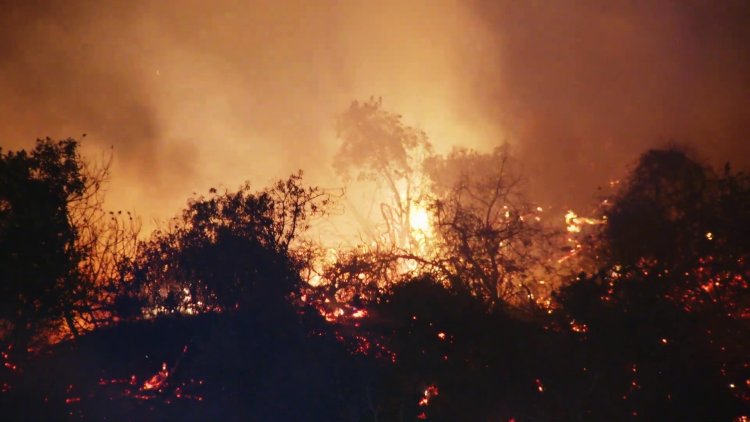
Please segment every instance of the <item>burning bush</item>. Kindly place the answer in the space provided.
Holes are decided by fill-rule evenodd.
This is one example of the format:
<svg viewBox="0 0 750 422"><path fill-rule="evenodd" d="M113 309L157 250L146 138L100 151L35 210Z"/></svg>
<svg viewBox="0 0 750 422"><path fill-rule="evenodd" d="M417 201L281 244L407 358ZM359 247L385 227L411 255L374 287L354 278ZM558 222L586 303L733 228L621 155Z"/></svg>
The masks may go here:
<svg viewBox="0 0 750 422"><path fill-rule="evenodd" d="M326 213L330 199L329 195L314 187L306 188L301 185L301 172L264 190L254 193L246 183L238 191L219 193L212 189L209 196L192 199L180 217L174 220L167 230L157 232L143 247L131 270L133 280L147 297L153 312L168 312L193 313L212 310L234 310L241 306L263 306L269 303L276 303L300 288L300 272L305 264L293 250L294 244L300 241L298 236L308 228L311 219Z"/></svg>

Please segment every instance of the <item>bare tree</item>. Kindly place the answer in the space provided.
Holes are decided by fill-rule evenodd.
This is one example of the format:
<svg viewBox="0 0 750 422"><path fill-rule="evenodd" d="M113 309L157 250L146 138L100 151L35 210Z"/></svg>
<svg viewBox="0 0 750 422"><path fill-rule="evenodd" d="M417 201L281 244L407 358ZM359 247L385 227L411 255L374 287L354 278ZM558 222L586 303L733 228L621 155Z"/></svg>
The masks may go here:
<svg viewBox="0 0 750 422"><path fill-rule="evenodd" d="M371 99L364 103L354 102L339 120L339 135L343 141L334 163L337 171L347 180L355 173L358 180L373 181L387 187L391 199L381 205L381 214L386 225L387 238L366 239L365 246L357 259L347 256L346 265L339 263L331 267L328 276L340 281L342 275L352 273L349 282L361 284L374 278L367 270L377 270L379 276L395 280L400 277L382 269L391 267L398 273L420 274L429 273L441 280L469 289L489 303L527 303L548 295L552 257L551 249L554 233L542 224L539 210L523 195L523 182L518 164L513 160L507 144L487 154L458 148L447 156L435 156L425 132L403 124L399 115L383 110L381 99ZM424 213L429 232L420 235L413 225L412 219L418 211ZM342 269L361 268L360 274Z"/></svg>
<svg viewBox="0 0 750 422"><path fill-rule="evenodd" d="M538 209L525 198L522 187L523 180L518 165L512 158L508 146L503 146L487 154L461 149L454 150L448 157L435 157L428 161L425 167L433 182L434 199L432 209L436 234L433 264L452 284L462 284L492 304L503 302L517 303L538 297L544 285L545 274L548 270L550 241L555 234L543 226Z"/></svg>

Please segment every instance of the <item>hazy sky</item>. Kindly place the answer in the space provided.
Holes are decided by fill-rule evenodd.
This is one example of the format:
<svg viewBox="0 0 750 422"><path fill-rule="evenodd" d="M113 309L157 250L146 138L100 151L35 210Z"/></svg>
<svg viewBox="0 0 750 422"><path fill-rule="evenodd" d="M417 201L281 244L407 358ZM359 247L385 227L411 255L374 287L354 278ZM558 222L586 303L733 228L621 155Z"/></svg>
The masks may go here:
<svg viewBox="0 0 750 422"><path fill-rule="evenodd" d="M95 158L112 145L114 160L109 206L137 211L146 221L175 215L192 192L204 192L211 186L235 187L245 179L260 187L301 167L315 184L337 185L331 165L336 145L334 119L352 100L381 95L385 106L426 131L441 152L456 144L485 150L503 141L511 142L523 158L537 201L582 207L597 195L596 187L622 174L642 150L674 140L691 144L700 156L716 164L729 160L745 168L750 162L750 2L729 0L569 1L230 1L0 1L0 145L4 148L31 147L36 137L76 137L86 132L85 152Z"/></svg>

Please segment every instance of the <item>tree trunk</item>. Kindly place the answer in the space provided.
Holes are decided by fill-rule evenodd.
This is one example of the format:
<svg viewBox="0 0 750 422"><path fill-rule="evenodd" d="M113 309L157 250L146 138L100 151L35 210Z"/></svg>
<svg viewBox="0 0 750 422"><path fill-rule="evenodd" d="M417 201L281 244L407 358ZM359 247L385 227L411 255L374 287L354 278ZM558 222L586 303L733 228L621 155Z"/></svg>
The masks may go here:
<svg viewBox="0 0 750 422"><path fill-rule="evenodd" d="M64 317L67 325L74 338L75 339L79 338L80 335L78 329L76 328L74 319L72 314L69 310L65 310Z"/></svg>

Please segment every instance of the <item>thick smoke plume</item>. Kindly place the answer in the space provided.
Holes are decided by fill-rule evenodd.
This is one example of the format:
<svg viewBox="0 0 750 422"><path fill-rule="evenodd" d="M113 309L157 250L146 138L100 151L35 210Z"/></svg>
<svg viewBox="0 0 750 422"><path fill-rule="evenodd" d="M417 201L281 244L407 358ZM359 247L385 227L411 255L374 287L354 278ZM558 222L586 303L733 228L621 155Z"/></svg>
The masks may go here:
<svg viewBox="0 0 750 422"><path fill-rule="evenodd" d="M537 200L559 206L586 206L596 196L596 187L621 174L643 149L673 140L692 144L697 153L718 165L727 160L746 166L750 127L750 5L741 1L473 1L354 1L193 1L173 2L87 1L4 1L0 15L0 144L5 148L29 147L37 136L68 137L88 133L86 147L94 153L113 145L115 158L109 200L112 207L136 210L148 220L174 215L189 194L222 184L232 188L247 178L260 187L301 167L311 183L338 186L331 164L336 149L335 118L352 100L381 95L385 107L402 114L405 121L426 131L440 153L458 145L486 150L508 140L523 158Z"/></svg>

